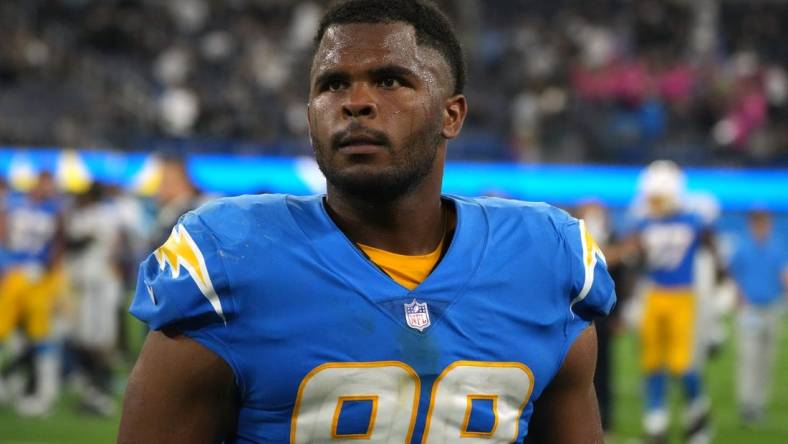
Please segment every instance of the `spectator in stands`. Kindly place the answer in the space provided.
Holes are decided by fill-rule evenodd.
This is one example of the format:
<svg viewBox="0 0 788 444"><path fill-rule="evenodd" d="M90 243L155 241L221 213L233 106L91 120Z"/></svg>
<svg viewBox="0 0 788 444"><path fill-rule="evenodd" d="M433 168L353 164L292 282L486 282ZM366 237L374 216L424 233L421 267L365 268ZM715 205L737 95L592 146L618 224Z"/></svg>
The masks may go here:
<svg viewBox="0 0 788 444"><path fill-rule="evenodd" d="M787 33L777 6L743 7L733 2L679 2L602 0L597 2L497 2L438 0L456 20L470 44L468 97L476 104L466 122L466 136L456 143L451 154L459 158L532 162L580 161L638 163L667 156L683 163L788 163L788 146L785 141L786 75L778 75L788 60L788 52L778 44ZM300 155L309 153L304 116L305 90L301 88L311 55L309 37L327 0L214 2L205 0L176 0L169 2L103 2L96 0L52 2L0 2L0 98L0 143L22 145L100 146L165 148L186 138L192 150L250 150L272 154Z"/></svg>

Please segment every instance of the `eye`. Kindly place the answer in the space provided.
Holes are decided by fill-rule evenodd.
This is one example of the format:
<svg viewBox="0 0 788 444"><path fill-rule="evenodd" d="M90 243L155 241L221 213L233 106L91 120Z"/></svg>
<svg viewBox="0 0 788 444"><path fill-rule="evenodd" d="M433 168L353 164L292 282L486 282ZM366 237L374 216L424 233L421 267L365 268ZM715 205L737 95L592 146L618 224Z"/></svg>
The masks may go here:
<svg viewBox="0 0 788 444"><path fill-rule="evenodd" d="M378 82L381 87L385 89L395 89L401 86L402 86L402 82L398 79L393 77L387 77L389 78L385 78Z"/></svg>
<svg viewBox="0 0 788 444"><path fill-rule="evenodd" d="M345 88L346 84L344 81L338 80L333 80L327 83L325 88L329 91L334 92L339 91Z"/></svg>

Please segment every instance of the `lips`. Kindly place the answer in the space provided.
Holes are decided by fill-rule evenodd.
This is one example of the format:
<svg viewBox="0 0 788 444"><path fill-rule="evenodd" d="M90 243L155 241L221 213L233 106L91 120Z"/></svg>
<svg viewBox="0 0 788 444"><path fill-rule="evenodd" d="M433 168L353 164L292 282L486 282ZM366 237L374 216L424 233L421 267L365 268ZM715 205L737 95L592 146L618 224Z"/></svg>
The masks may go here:
<svg viewBox="0 0 788 444"><path fill-rule="evenodd" d="M350 145L347 145L339 148L339 152L350 155L374 154L383 150L385 148L381 145L373 144L354 144Z"/></svg>
<svg viewBox="0 0 788 444"><path fill-rule="evenodd" d="M363 134L361 135L350 135L342 138L337 145L340 152L347 154L371 154L386 148L386 141L370 135Z"/></svg>

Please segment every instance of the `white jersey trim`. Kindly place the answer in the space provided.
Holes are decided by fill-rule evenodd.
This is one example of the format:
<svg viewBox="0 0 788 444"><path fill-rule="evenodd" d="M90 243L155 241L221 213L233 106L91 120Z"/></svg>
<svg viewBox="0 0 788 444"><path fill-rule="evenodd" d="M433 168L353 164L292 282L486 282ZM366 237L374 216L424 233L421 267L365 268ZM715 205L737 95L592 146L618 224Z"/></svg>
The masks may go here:
<svg viewBox="0 0 788 444"><path fill-rule="evenodd" d="M590 292L594 282L594 273L598 260L606 265L606 260L601 250L588 232L585 222L581 218L578 225L580 238L582 249L582 258L584 273L584 284L580 291L570 304L570 310L576 304L584 300Z"/></svg>

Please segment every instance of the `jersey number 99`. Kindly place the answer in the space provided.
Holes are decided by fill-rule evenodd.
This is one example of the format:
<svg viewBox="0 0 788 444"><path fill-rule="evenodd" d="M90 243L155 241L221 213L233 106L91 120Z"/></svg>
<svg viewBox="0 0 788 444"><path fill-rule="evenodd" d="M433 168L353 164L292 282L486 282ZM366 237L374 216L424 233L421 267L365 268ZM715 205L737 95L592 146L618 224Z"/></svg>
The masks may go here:
<svg viewBox="0 0 788 444"><path fill-rule="evenodd" d="M421 383L417 373L406 364L396 361L361 363L327 363L314 368L301 382L292 418L290 444L354 442L364 440L375 443L410 443L418 414ZM521 415L530 397L534 383L532 372L522 363L496 362L458 361L448 366L436 379L433 385L421 444L456 442L506 443L515 441L518 435ZM363 420L354 430L343 430L342 424L345 411L352 405L361 406ZM480 405L486 408L491 418L482 429L475 428L472 418Z"/></svg>

